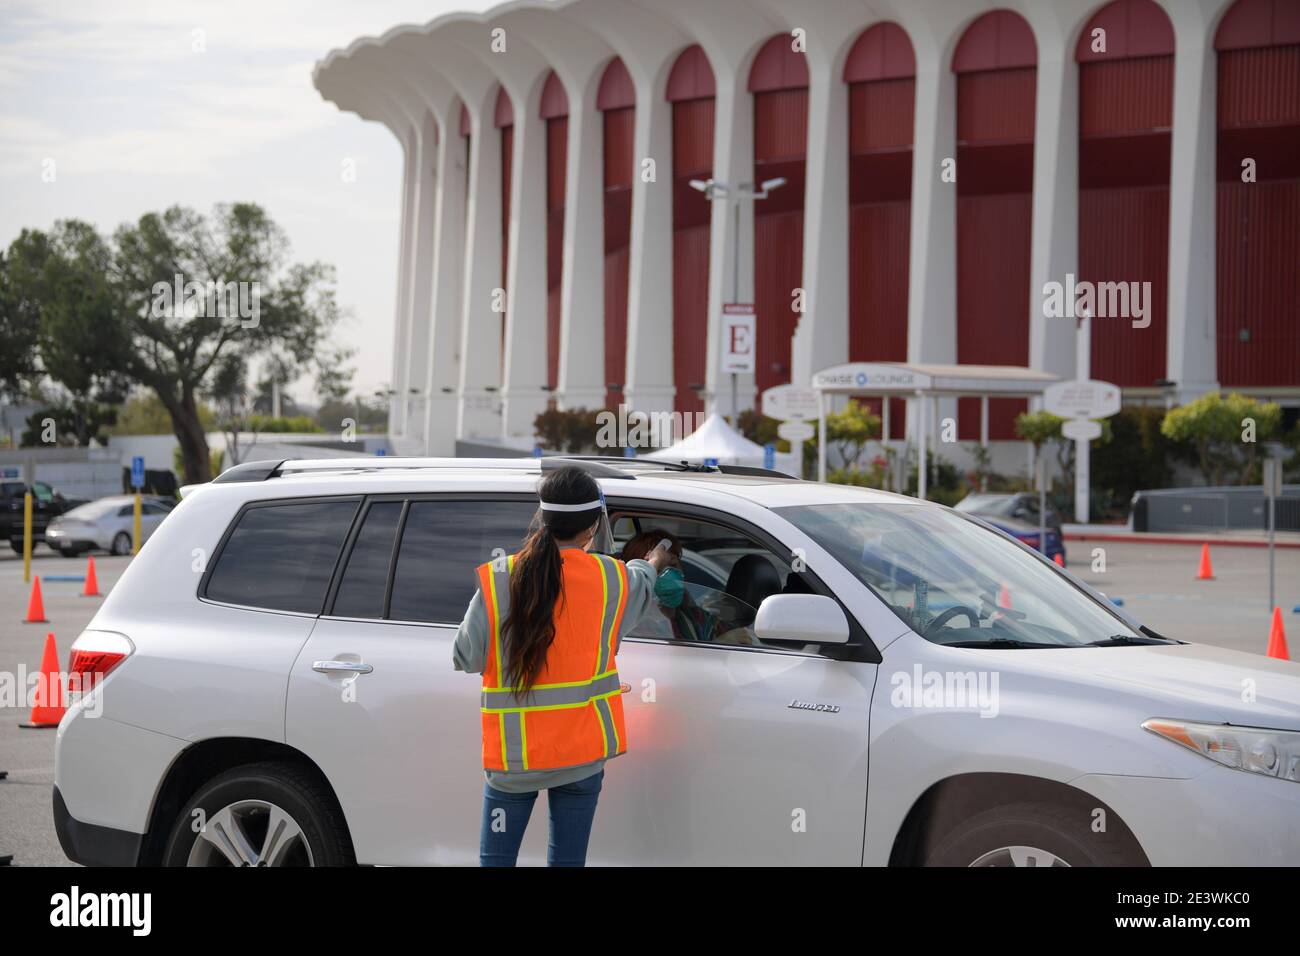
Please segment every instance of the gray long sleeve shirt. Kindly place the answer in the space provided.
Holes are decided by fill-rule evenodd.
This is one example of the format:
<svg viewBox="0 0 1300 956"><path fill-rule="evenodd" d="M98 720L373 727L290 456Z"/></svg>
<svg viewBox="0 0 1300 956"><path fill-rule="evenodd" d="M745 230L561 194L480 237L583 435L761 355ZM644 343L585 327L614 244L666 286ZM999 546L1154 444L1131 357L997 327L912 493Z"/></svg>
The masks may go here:
<svg viewBox="0 0 1300 956"><path fill-rule="evenodd" d="M471 673L481 673L486 665L489 636L488 617L480 589L472 598L454 643L452 659L455 669ZM485 770L487 783L497 790L512 793L526 793L559 786L585 779L601 770L606 762L603 758L584 765L557 770L506 772ZM658 574L649 562L637 558L626 562L628 577L628 595L616 643L616 652L622 638L633 630L642 616L648 612L658 613L653 588Z"/></svg>

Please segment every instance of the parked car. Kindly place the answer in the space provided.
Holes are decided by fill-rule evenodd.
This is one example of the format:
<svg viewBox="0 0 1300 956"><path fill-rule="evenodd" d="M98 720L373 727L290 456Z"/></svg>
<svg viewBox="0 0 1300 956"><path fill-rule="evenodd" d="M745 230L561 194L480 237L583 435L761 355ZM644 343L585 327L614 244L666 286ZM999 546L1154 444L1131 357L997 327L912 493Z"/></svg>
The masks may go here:
<svg viewBox="0 0 1300 956"><path fill-rule="evenodd" d="M991 517L1016 519L1037 528L1039 524L1039 496L1032 492L1003 493L973 492L955 505L956 510ZM1046 525L1060 536L1062 532L1062 519L1060 513L1048 503Z"/></svg>
<svg viewBox="0 0 1300 956"><path fill-rule="evenodd" d="M45 532L46 543L65 557L75 557L94 549L104 550L118 556L131 553L133 546L134 522L134 495L118 495L105 497L74 508L51 521ZM168 501L150 496L141 498L141 540L147 540L171 509Z"/></svg>
<svg viewBox="0 0 1300 956"><path fill-rule="evenodd" d="M618 537L649 528L672 533L699 559L693 596L713 581L716 612L742 642L678 641L640 624L618 649L630 752L609 765L589 851L592 864L1300 865L1300 664L1171 640L1150 630L1073 575L975 517L929 502L851 486L678 467L581 462L600 481ZM100 673L94 691L71 704L58 729L52 811L63 850L77 863L199 865L476 864L482 789L479 678L452 670L451 645L474 588L473 566L518 546L534 513L540 471L569 461L377 459L246 463L189 492L131 563L72 648L71 671ZM523 843L523 862L545 859L546 828L532 828Z"/></svg>
<svg viewBox="0 0 1300 956"><path fill-rule="evenodd" d="M23 549L25 494L29 489L32 493L32 530L33 546L45 539L45 532L50 521L75 506L82 499L68 498L45 482L35 481L29 485L23 481L5 480L0 482L0 516L6 536L13 551L21 554Z"/></svg>

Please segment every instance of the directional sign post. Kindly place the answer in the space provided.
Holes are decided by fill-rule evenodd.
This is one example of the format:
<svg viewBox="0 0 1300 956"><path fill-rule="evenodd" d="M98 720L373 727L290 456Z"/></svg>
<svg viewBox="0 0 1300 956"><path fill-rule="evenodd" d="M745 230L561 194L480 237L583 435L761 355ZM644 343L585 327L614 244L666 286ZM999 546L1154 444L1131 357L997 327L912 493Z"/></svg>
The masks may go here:
<svg viewBox="0 0 1300 956"><path fill-rule="evenodd" d="M802 443L814 437L816 430L812 423L819 419L819 390L791 385L782 385L766 389L761 395L761 410L765 416L779 420L782 424L778 428L779 437L789 442L796 472L802 477L803 450Z"/></svg>
<svg viewBox="0 0 1300 956"><path fill-rule="evenodd" d="M1094 420L1112 416L1121 409L1122 395L1119 386L1090 378L1090 354L1091 338L1088 314L1079 316L1076 333L1076 380L1054 383L1043 392L1043 409L1068 420L1062 427L1062 435L1075 441L1075 521L1086 525L1089 519L1090 497L1090 442L1101 434L1101 426Z"/></svg>

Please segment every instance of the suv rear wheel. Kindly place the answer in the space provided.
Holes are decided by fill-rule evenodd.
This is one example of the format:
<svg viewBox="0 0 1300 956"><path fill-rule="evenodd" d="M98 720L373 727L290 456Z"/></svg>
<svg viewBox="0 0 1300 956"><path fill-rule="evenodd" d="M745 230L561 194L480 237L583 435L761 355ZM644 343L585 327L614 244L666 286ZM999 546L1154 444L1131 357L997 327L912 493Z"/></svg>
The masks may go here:
<svg viewBox="0 0 1300 956"><path fill-rule="evenodd" d="M236 767L204 783L176 819L162 860L166 866L342 866L356 864L342 812L328 787L316 773L290 763L267 762Z"/></svg>
<svg viewBox="0 0 1300 956"><path fill-rule="evenodd" d="M1086 809L1043 803L1018 803L986 810L960 823L940 839L925 861L926 866L991 867L1013 867L1145 866L1148 861L1138 858L1130 844L1112 827L1107 833L1092 830L1092 816Z"/></svg>

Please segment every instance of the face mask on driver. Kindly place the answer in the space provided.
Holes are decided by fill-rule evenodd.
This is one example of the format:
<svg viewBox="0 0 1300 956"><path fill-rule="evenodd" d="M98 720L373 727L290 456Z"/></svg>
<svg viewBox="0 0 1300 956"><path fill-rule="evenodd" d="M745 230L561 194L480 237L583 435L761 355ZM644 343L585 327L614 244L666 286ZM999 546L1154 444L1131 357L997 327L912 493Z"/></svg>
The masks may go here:
<svg viewBox="0 0 1300 956"><path fill-rule="evenodd" d="M684 580L682 572L676 568L667 568L657 578L654 586L655 598L662 607L675 608L681 605L685 594Z"/></svg>

